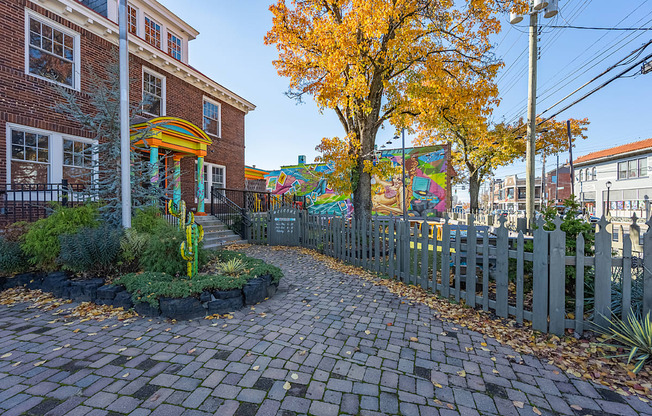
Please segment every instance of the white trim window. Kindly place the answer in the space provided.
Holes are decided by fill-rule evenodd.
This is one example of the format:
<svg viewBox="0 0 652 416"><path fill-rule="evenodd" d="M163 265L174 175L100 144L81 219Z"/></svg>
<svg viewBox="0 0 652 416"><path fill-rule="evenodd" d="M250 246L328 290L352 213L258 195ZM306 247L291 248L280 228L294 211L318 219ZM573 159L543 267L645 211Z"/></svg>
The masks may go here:
<svg viewBox="0 0 652 416"><path fill-rule="evenodd" d="M30 184L49 183L51 175L50 144L50 135L42 134L27 129L9 128L11 140L10 149L10 174L8 177L8 183Z"/></svg>
<svg viewBox="0 0 652 416"><path fill-rule="evenodd" d="M68 87L79 90L79 34L72 31L32 12L26 11L26 28L25 73Z"/></svg>
<svg viewBox="0 0 652 416"><path fill-rule="evenodd" d="M133 5L128 5L127 7L128 25L128 29L129 33L138 36L138 10L137 8L132 6Z"/></svg>
<svg viewBox="0 0 652 416"><path fill-rule="evenodd" d="M203 128L206 133L213 136L217 137L221 137L221 105L218 103L204 96L203 103Z"/></svg>
<svg viewBox="0 0 652 416"><path fill-rule="evenodd" d="M67 137L63 137L63 154L62 177L70 183L75 183L88 184L92 182L94 166L93 157L93 143L91 142L77 140Z"/></svg>
<svg viewBox="0 0 652 416"><path fill-rule="evenodd" d="M168 53L174 58L181 61L182 59L182 39L170 31L168 29L167 35Z"/></svg>
<svg viewBox="0 0 652 416"><path fill-rule="evenodd" d="M647 177L648 174L647 169L647 157L641 158L618 163L618 179L632 179L644 177Z"/></svg>
<svg viewBox="0 0 652 416"><path fill-rule="evenodd" d="M145 16L145 41L157 48L161 50L161 25L152 19L148 16Z"/></svg>
<svg viewBox="0 0 652 416"><path fill-rule="evenodd" d="M205 200L209 201L211 197L211 188L214 186L218 188L226 188L226 168L225 166L209 163L204 163L204 174Z"/></svg>
<svg viewBox="0 0 652 416"><path fill-rule="evenodd" d="M150 70L143 68L143 112L149 115L156 116L165 116L165 103L166 99L165 84L165 77Z"/></svg>

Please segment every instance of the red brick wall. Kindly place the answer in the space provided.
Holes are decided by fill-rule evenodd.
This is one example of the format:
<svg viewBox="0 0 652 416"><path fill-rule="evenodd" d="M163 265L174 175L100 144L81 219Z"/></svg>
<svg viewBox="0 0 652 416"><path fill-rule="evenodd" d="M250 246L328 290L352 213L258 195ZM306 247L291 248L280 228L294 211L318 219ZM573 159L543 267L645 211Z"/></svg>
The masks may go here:
<svg viewBox="0 0 652 416"><path fill-rule="evenodd" d="M54 112L51 107L61 99L50 82L25 74L25 6L46 17L80 34L81 48L81 91L77 96L86 109L90 110L88 103L90 89L89 80L89 65L97 73L102 74L102 68L116 56L117 46L81 27L75 25L27 0L0 0L0 15L2 19L0 35L4 42L3 58L0 62L0 183L6 183L7 167L6 142L6 122L13 123L76 136L89 137L77 124ZM130 59L130 76L135 81L131 84L130 97L133 103L140 102L142 97L142 66L148 67L166 77L166 115L186 119L201 128L203 113L202 97L207 96L221 104L222 137L213 141L205 161L226 166L227 187L244 189L244 112L208 94L191 84L132 55ZM182 161L182 198L194 207L195 184L194 173L194 161L189 157Z"/></svg>

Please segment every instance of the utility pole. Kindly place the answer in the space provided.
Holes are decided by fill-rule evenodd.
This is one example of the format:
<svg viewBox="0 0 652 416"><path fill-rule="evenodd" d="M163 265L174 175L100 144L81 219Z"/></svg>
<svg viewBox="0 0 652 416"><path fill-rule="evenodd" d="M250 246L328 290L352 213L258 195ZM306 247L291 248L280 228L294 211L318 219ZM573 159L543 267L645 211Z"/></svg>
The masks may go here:
<svg viewBox="0 0 652 416"><path fill-rule="evenodd" d="M572 137L571 133L570 120L567 120L567 126L568 144L569 148L570 170L570 174L571 194L574 200L575 197L574 178L573 158L572 153Z"/></svg>
<svg viewBox="0 0 652 416"><path fill-rule="evenodd" d="M535 160L536 118L537 58L538 13L530 13L529 40L529 66L528 89L528 111L526 158L526 216L529 230L534 230L534 219L535 177Z"/></svg>
<svg viewBox="0 0 652 416"><path fill-rule="evenodd" d="M122 224L123 228L131 228L131 176L130 171L131 167L130 150L131 152L129 117L129 56L127 36L127 0L120 0L119 5L119 40L120 94L120 133L121 155L120 161L121 165L121 194Z"/></svg>
<svg viewBox="0 0 652 416"><path fill-rule="evenodd" d="M543 157L542 173L541 178L541 190L540 194L541 198L540 207L541 212L543 209L544 201L548 202L547 201L546 194L547 194L546 183L546 172L545 168L546 162L546 156L544 152Z"/></svg>
<svg viewBox="0 0 652 416"><path fill-rule="evenodd" d="M556 179L555 198L555 205L557 204L559 197L558 199L559 182L560 178L559 173L559 153L557 153L556 158Z"/></svg>

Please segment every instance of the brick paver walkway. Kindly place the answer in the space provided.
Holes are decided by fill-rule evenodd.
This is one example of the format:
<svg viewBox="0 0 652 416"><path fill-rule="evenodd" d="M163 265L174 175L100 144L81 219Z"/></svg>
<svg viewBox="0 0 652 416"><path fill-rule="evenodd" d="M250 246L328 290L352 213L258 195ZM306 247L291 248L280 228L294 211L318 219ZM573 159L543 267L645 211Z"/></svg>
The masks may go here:
<svg viewBox="0 0 652 416"><path fill-rule="evenodd" d="M162 320L139 319L126 325L118 321L53 323L53 313L24 308L29 305L0 308L0 413L7 415L121 415L284 415L307 414L325 416L342 414L383 415L493 415L536 416L535 407L543 414L582 415L652 415L652 407L636 398L627 398L575 378L571 378L533 357L521 355L477 333L436 320L432 311L426 307L410 305L380 286L331 270L310 256L295 251L253 247L247 252L282 267L286 275L276 296L252 309L244 309L229 320L168 323ZM481 341L489 344L481 350Z"/></svg>

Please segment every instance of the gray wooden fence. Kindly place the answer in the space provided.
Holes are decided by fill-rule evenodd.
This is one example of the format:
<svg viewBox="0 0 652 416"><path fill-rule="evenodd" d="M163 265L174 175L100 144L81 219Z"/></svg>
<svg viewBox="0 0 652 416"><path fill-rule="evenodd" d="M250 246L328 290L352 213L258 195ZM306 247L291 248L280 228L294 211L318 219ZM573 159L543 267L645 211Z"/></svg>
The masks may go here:
<svg viewBox="0 0 652 416"><path fill-rule="evenodd" d="M577 236L575 254L567 255L566 234L560 229L561 219L556 218L554 231L545 231L541 219L533 237L510 233L503 217L498 219L499 225L491 235L488 228L477 229L471 215L465 230L450 223L447 216L443 223L436 224L423 221L405 221L395 217L375 217L362 221L339 217L323 217L300 212L296 226L301 246L320 251L327 255L441 295L494 313L501 318L513 318L519 323L530 321L534 330L561 335L569 328L580 334L592 324L606 325L606 319L612 315L612 304L622 305L621 317L626 318L632 304L632 283L644 289L641 298L643 315L652 309L652 271L644 267L641 259L632 260L631 240L639 240L635 217L621 257L613 257L611 246L611 235L607 230L608 223L603 217L598 224L594 246L595 255L585 256L585 242L582 234ZM252 214L250 243L267 245L275 223L272 213ZM652 259L652 232L644 235L644 257ZM283 240L273 237L273 243L283 245ZM592 288L593 294L585 293L585 286Z"/></svg>

